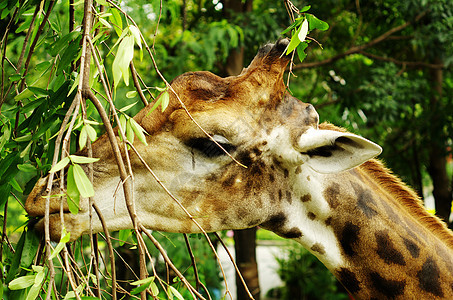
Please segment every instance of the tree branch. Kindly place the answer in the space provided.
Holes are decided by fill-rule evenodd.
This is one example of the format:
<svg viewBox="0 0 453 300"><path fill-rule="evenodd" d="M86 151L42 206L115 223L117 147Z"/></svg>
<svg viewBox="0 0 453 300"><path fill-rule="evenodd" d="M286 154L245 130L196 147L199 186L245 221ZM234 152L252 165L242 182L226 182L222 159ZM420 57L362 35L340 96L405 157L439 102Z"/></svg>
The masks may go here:
<svg viewBox="0 0 453 300"><path fill-rule="evenodd" d="M293 70L305 68L312 68L327 65L333 63L338 60L350 55L354 54L359 53L364 50L372 47L379 43L380 43L386 40L393 34L406 28L412 24L417 22L423 17L427 14L428 10L426 10L415 17L413 21L409 21L399 26L395 27L391 29L369 42L365 44L357 46L352 47L346 51L321 61L308 63L302 63L293 68Z"/></svg>
<svg viewBox="0 0 453 300"><path fill-rule="evenodd" d="M427 63L419 61L401 61L393 58L380 56L369 53L367 52L361 51L357 53L359 53L374 60L378 60L382 61L391 62L395 64L408 66L418 68L416 67L426 68L437 69L441 69L445 66L442 64L435 64Z"/></svg>

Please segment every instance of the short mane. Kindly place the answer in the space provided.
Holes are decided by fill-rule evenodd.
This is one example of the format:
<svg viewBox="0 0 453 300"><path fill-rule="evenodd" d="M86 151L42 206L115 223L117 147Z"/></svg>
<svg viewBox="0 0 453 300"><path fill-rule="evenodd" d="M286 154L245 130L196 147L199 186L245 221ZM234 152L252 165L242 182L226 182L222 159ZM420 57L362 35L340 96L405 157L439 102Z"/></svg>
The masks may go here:
<svg viewBox="0 0 453 300"><path fill-rule="evenodd" d="M362 164L359 168L370 175L371 177L376 179L377 183L393 196L401 204L408 209L409 213L415 217L422 224L440 239L446 243L453 250L453 233L449 230L444 222L439 218L427 212L420 197L416 193L414 190L409 187L400 179L392 173L392 171L385 167L381 161L373 159Z"/></svg>

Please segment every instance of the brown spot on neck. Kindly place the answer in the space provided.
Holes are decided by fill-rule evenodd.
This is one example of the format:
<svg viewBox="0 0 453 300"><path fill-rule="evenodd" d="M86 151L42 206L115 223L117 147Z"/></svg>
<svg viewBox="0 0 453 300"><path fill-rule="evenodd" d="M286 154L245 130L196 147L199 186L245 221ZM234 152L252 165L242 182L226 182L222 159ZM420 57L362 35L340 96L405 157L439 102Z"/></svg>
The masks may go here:
<svg viewBox="0 0 453 300"><path fill-rule="evenodd" d="M334 209L339 205L340 201L339 197L340 195L340 185L337 183L333 183L323 191L323 195L326 200L331 208Z"/></svg>

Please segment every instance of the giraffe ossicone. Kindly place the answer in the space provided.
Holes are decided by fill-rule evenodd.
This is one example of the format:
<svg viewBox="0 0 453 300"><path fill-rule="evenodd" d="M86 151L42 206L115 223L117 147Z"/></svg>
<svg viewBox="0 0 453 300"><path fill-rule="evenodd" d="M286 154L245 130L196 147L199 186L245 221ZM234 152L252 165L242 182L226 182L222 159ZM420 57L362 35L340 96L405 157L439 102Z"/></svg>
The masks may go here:
<svg viewBox="0 0 453 300"><path fill-rule="evenodd" d="M178 98L171 91L169 107L163 112L155 110L150 113L152 104L133 117L147 132L147 147L138 140L133 144L146 162L168 189L206 231L247 228L259 225L284 237L296 240L320 259L356 299L414 299L453 298L453 235L440 220L425 211L418 196L373 158L382 151L379 146L359 136L346 132L326 123L320 124L314 107L295 98L286 91L283 76L290 57L283 55L289 41L284 39L263 47L247 68L238 76L222 78L208 72L186 73L175 78L171 85ZM173 232L200 232L199 228L181 207L153 178L136 155L130 152L131 164L134 175L134 199L139 222L149 229ZM94 164L94 201L104 217L108 230L131 229L132 223L127 210L117 167L107 137L103 136L92 145L93 156L102 158ZM102 225L95 213L90 221L90 209L88 199L81 199L80 212L76 215L70 213L66 203L63 208L64 225L73 239L90 232L102 232ZM27 213L38 218L35 226L42 230L44 223L46 178L39 180L25 203ZM50 198L50 234L57 241L61 235L60 198ZM247 168L239 165L229 157L192 121L191 117L225 149ZM53 184L53 193L60 194L59 181ZM179 99L183 102L192 117L187 114Z"/></svg>

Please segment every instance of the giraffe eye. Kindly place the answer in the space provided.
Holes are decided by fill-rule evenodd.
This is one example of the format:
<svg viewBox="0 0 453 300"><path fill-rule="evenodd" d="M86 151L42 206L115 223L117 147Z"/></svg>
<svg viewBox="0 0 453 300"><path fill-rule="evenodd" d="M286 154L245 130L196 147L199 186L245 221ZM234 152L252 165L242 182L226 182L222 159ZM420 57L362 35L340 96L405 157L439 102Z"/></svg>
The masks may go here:
<svg viewBox="0 0 453 300"><path fill-rule="evenodd" d="M197 138L189 140L187 144L193 149L197 150L204 154L206 157L211 158L222 156L226 154L216 143L206 136L205 138ZM224 149L228 152L234 151L235 147L225 137L218 135L213 135L213 139Z"/></svg>

